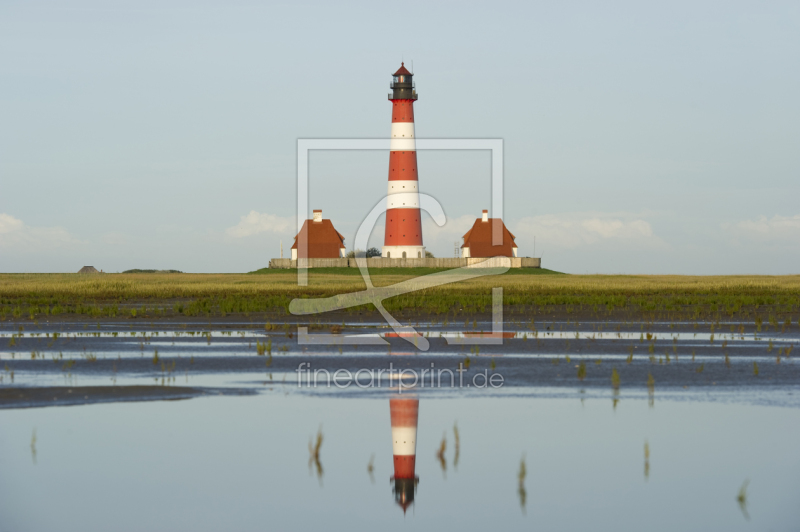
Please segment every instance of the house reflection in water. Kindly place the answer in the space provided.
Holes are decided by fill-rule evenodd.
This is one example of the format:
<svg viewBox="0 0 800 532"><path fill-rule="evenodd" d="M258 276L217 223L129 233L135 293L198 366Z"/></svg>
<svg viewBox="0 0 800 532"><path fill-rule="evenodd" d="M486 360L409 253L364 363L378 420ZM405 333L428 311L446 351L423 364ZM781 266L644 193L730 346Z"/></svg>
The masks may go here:
<svg viewBox="0 0 800 532"><path fill-rule="evenodd" d="M397 397L390 400L390 407L393 448L394 475L391 479L393 486L393 492L395 500L405 513L407 509L414 501L416 488L419 480L415 473L417 425L418 421L419 399L415 397Z"/></svg>

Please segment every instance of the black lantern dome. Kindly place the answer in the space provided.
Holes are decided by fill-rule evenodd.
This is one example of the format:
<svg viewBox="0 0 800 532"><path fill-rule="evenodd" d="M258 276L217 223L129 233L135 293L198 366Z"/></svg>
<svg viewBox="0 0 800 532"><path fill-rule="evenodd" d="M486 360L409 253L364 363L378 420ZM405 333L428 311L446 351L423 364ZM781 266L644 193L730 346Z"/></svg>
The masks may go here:
<svg viewBox="0 0 800 532"><path fill-rule="evenodd" d="M401 67L393 74L393 79L390 87L393 92L389 96L389 100L415 100L418 98L413 80L413 74L404 67L404 63L401 63Z"/></svg>

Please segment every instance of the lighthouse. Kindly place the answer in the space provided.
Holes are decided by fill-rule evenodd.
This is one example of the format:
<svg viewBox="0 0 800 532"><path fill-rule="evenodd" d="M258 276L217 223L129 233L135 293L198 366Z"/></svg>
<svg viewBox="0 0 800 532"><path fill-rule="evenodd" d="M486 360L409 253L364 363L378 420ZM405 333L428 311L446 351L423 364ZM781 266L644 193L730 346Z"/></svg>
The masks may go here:
<svg viewBox="0 0 800 532"><path fill-rule="evenodd" d="M423 246L420 209L413 105L417 97L412 75L401 62L401 67L394 73L389 98L392 104L392 117L387 207L384 245L382 249L382 258L425 258L425 250Z"/></svg>
<svg viewBox="0 0 800 532"><path fill-rule="evenodd" d="M394 474L392 478L395 501L401 506L404 512L413 503L418 479L415 475L416 445L419 404L419 398L396 398L390 399L390 408L393 449Z"/></svg>

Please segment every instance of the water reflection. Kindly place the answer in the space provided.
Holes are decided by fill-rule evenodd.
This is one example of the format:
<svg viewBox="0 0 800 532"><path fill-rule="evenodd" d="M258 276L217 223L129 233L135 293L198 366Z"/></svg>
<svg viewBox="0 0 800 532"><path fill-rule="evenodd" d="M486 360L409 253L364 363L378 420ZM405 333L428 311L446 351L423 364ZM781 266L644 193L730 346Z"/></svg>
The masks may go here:
<svg viewBox="0 0 800 532"><path fill-rule="evenodd" d="M416 489L419 479L415 474L416 456L416 445L419 405L419 399L415 397L390 398L390 408L393 449L394 475L391 479L393 483L393 494L396 502L403 510L404 514L414 501Z"/></svg>
<svg viewBox="0 0 800 532"><path fill-rule="evenodd" d="M749 478L743 484L740 489L737 497L737 501L740 509L743 515L748 522L750 518L747 508L747 487L749 483Z"/></svg>
<svg viewBox="0 0 800 532"><path fill-rule="evenodd" d="M374 460L375 456L373 453L370 458L370 460L367 466L367 470L370 477L371 483L373 484L375 483L374 474Z"/></svg>
<svg viewBox="0 0 800 532"><path fill-rule="evenodd" d="M316 474L321 486L322 483L323 469L320 459L320 451L323 440L322 427L320 426L317 433L315 443L313 438L309 440L309 463L308 461L309 471L315 466Z"/></svg>
<svg viewBox="0 0 800 532"><path fill-rule="evenodd" d="M527 473L526 463L524 454L520 463L520 467L518 475L518 492L522 513L526 515L526 508L527 492L525 486L525 480Z"/></svg>
<svg viewBox="0 0 800 532"><path fill-rule="evenodd" d="M128 528L189 530L269 528L279 530L302 528L328 528L338 515L358 517L346 526L353 531L373 529L378 521L392 529L408 526L397 507L416 513L413 526L424 529L489 530L639 530L645 522L663 530L796 530L799 465L796 448L800 438L800 408L749 406L730 401L661 400L659 410L649 410L645 393L627 400L615 413L607 408L610 395L586 398L584 407L572 397L505 397L485 399L427 396L424 412L409 394L363 398L310 396L277 392L249 396L146 403L122 403L84 407L0 410L0 524L2 530L105 530L121 515L129 515ZM442 480L435 455L443 428L454 438L454 412L458 412L458 432L466 438L454 480L455 438L447 443L448 480ZM389 460L389 432L398 437L398 428L412 434L408 450L396 449L393 472ZM531 455L533 511L527 516L527 450ZM643 478L650 464L650 439L656 444L658 468L651 481ZM411 466L417 436L423 436L420 472ZM32 465L32 439L36 426L36 450L43 441L42 463ZM119 490L119 478L126 478L143 489ZM324 489L317 489L317 460L324 469ZM374 486L365 478L374 451ZM416 509L417 475L426 480ZM174 431L174 427L188 419L196 423L188 430ZM756 491L740 489L745 478L753 480ZM92 493L91 511L85 511L86 493ZM165 484L177 487L169 490L147 489ZM129 512L131 507L148 508L148 512ZM154 449L158 449L158 467L153 467ZM303 470L303 459L311 464L311 471Z"/></svg>
<svg viewBox="0 0 800 532"><path fill-rule="evenodd" d="M453 468L457 471L460 454L460 435L457 424L458 423L454 423L453 431L454 433L454 453Z"/></svg>
<svg viewBox="0 0 800 532"><path fill-rule="evenodd" d="M445 458L446 444L446 434L443 434L443 436L438 450L437 451L436 456L442 470L443 478L446 478L447 463Z"/></svg>
<svg viewBox="0 0 800 532"><path fill-rule="evenodd" d="M36 449L37 437L36 428L34 428L32 434L30 446L32 462L35 466L37 462L37 447Z"/></svg>

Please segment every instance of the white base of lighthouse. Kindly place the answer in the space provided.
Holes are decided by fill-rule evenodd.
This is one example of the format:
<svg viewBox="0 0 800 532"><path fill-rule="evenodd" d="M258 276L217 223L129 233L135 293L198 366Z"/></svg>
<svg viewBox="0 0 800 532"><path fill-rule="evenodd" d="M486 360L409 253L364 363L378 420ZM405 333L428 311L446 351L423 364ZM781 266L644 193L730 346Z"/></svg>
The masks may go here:
<svg viewBox="0 0 800 532"><path fill-rule="evenodd" d="M395 259L398 258L425 258L425 246L384 246L382 249L382 257Z"/></svg>

